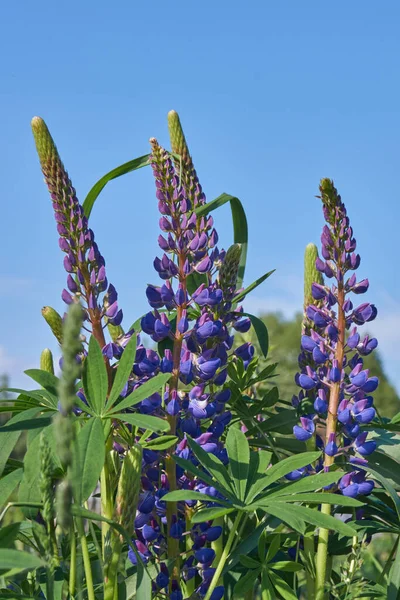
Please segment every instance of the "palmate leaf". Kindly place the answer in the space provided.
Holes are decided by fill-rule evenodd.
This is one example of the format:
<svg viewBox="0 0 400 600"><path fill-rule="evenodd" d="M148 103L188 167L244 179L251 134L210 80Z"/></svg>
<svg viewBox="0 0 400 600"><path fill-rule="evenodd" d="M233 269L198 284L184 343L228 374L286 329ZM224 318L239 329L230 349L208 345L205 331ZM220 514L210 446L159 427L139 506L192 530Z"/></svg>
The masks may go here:
<svg viewBox="0 0 400 600"><path fill-rule="evenodd" d="M104 362L104 358L99 344L94 336L90 337L88 354L84 362L82 377L82 381L85 392L85 395L89 405L93 410L95 415L102 415L106 400L108 385L107 370Z"/></svg>
<svg viewBox="0 0 400 600"><path fill-rule="evenodd" d="M247 218L241 202L238 198L229 194L223 193L212 201L195 209L195 213L199 216L206 215L229 202L231 210L234 233L234 243L241 244L241 255L238 272L237 287L241 287L243 281L247 257L248 233Z"/></svg>
<svg viewBox="0 0 400 600"><path fill-rule="evenodd" d="M58 388L59 380L56 376L49 372L39 369L29 369L25 371L26 376L27 375L49 392L53 397L55 401L55 407L57 407L58 397Z"/></svg>
<svg viewBox="0 0 400 600"><path fill-rule="evenodd" d="M273 453L261 450L257 452L250 452L250 457L248 478L247 485L247 493L251 489L252 485L259 479L263 477L270 463Z"/></svg>
<svg viewBox="0 0 400 600"><path fill-rule="evenodd" d="M304 477L297 481L292 483L286 483L271 491L259 498L259 500L263 499L268 500L283 496L285 497L294 494L298 494L304 492L312 492L337 482L344 474L342 471L333 471L335 472L321 473ZM341 499L339 495L337 499Z"/></svg>
<svg viewBox="0 0 400 600"><path fill-rule="evenodd" d="M235 509L221 506L222 507L218 507L206 508L201 510L197 512L192 516L191 521L194 524L214 520L231 513L235 511Z"/></svg>
<svg viewBox="0 0 400 600"><path fill-rule="evenodd" d="M269 339L268 330L265 324L261 319L250 313L244 312L242 315L250 318L253 327L262 353L265 358L266 358L268 354L269 344Z"/></svg>
<svg viewBox="0 0 400 600"><path fill-rule="evenodd" d="M190 448L203 467L218 481L222 484L224 491L232 500L236 500L234 488L231 482L231 479L227 470L221 461L216 456L211 453L208 453L198 444L194 440L188 436L187 438L188 444Z"/></svg>
<svg viewBox="0 0 400 600"><path fill-rule="evenodd" d="M233 481L239 500L244 501L246 496L246 490L249 470L250 454L249 445L245 436L240 430L235 427L230 427L226 440L226 446L229 459L229 467L232 474Z"/></svg>
<svg viewBox="0 0 400 600"><path fill-rule="evenodd" d="M247 571L245 574L241 575L234 588L234 597L243 597L244 594L253 590L255 583L259 576L261 572L261 564L257 567Z"/></svg>
<svg viewBox="0 0 400 600"><path fill-rule="evenodd" d="M148 154L127 162L113 169L96 182L87 195L83 204L83 208L85 215L89 218L94 205L99 195L109 181L136 170L149 165L149 154Z"/></svg>
<svg viewBox="0 0 400 600"><path fill-rule="evenodd" d="M132 407L157 392L161 391L163 387L171 377L170 372L165 374L159 374L152 378L136 389L119 403L114 406L107 412L107 416L111 416L120 411Z"/></svg>
<svg viewBox="0 0 400 600"><path fill-rule="evenodd" d="M102 423L100 418L95 417L88 420L79 432L74 445L74 456L72 474L72 480L75 498L77 503L81 504L87 500L97 485L101 471L104 465L105 455L105 442Z"/></svg>
<svg viewBox="0 0 400 600"><path fill-rule="evenodd" d="M110 409L119 397L130 375L136 354L137 338L135 334L133 334L126 347L118 364L115 376L108 400L106 404L106 410Z"/></svg>
<svg viewBox="0 0 400 600"><path fill-rule="evenodd" d="M143 415L140 413L117 413L112 415L112 419L118 419L122 421L130 424L136 427L154 432L170 432L170 425L167 420L156 417L149 415Z"/></svg>
<svg viewBox="0 0 400 600"><path fill-rule="evenodd" d="M277 592L286 600L297 600L297 594L293 590L288 584L288 583L275 573L269 570L268 575L269 579Z"/></svg>
<svg viewBox="0 0 400 600"><path fill-rule="evenodd" d="M176 502L190 500L194 500L202 502L215 502L217 498L209 496L200 492L196 492L191 490L177 490L175 491L169 492L163 496L163 501L172 502ZM231 509L230 504L222 500L217 499L218 503Z"/></svg>
<svg viewBox="0 0 400 600"><path fill-rule="evenodd" d="M330 529L347 537L351 537L356 535L356 530L349 525L332 516L324 514L316 510L306 507L305 507L292 504L286 509L291 512L293 516L305 522L313 525L317 527L321 527L326 529ZM274 510L274 514L280 518L279 511L286 507L284 502L275 501L270 503L267 510L271 513L271 509Z"/></svg>
<svg viewBox="0 0 400 600"><path fill-rule="evenodd" d="M292 456L282 460L271 467L267 470L264 476L259 478L251 487L248 493L246 501L249 505L261 492L291 471L302 468L315 461L320 456L321 452L306 452L296 456Z"/></svg>
<svg viewBox="0 0 400 600"><path fill-rule="evenodd" d="M44 565L44 562L38 557L30 553L8 548L0 548L0 564L2 569L9 569L21 571L30 569L30 570L38 568Z"/></svg>
<svg viewBox="0 0 400 600"><path fill-rule="evenodd" d="M262 276L256 280L236 296L235 297L233 301L235 305L243 301L246 296L254 289L256 288L268 278L275 272L275 268Z"/></svg>
<svg viewBox="0 0 400 600"><path fill-rule="evenodd" d="M214 487L222 494L226 497L234 501L235 497L230 490L225 488L221 483L219 478L214 478L195 466L193 464L191 461L184 459L174 454L173 457L175 461L180 466L186 471L190 473L202 481L210 486Z"/></svg>
<svg viewBox="0 0 400 600"><path fill-rule="evenodd" d="M11 494L22 479L23 471L22 469L16 469L0 480L0 507L4 505L8 499Z"/></svg>
<svg viewBox="0 0 400 600"><path fill-rule="evenodd" d="M20 430L15 431L9 430L5 432L0 432L0 477L3 472L5 466L9 457L15 446L20 436L21 432ZM41 411L41 407L33 407L14 416L7 422L9 426L35 417Z"/></svg>

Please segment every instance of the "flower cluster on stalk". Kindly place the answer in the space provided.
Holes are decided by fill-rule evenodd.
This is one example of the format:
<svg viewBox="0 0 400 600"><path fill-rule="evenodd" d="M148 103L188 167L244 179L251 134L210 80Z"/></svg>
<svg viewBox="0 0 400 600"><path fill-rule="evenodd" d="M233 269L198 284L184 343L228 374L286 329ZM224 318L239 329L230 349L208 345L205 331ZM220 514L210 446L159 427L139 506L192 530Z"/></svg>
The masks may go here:
<svg viewBox="0 0 400 600"><path fill-rule="evenodd" d="M205 203L205 198L194 171L188 179L191 184L190 191L185 187L169 154L152 138L151 163L155 179L162 234L158 240L162 255L154 260L154 267L162 281L160 285L148 285L146 294L152 310L143 317L141 327L159 346L160 351L139 349L146 364L152 363L153 372L171 372L171 378L164 395L155 394L141 403L139 411L168 418L173 433L178 436L179 442L173 451L179 456L196 464L196 460L187 442L188 435L207 452L213 454L226 464L228 457L221 439L232 414L225 408L232 392L226 385L228 357L232 354L233 338L231 328L246 332L252 324L234 304L237 274L240 257L240 246L234 245L226 253L217 248L218 237L211 217L198 216L194 210ZM196 501L180 502L171 516L162 497L171 487L199 491L218 500L218 490L193 477L173 462L172 471L166 467L167 459L159 452L144 450L142 480L143 492L140 497L135 525L137 550L144 561L155 555L162 558L170 538L185 541L185 557L181 569L182 578L189 583L198 573L202 579L197 591L201 597L205 595L215 570L212 566L216 553L209 545L221 536L222 528L209 522L190 527L190 516ZM155 591L168 588L172 600L182 599L179 581L168 573L165 563L161 563L161 570L154 584ZM250 344L245 344L234 352L247 364L252 358L254 350ZM212 600L220 599L225 591L220 585L213 591ZM143 369L140 362L134 364L134 374L141 376ZM190 293L189 288L196 279L200 285ZM130 552L131 561L136 562L136 554Z"/></svg>
<svg viewBox="0 0 400 600"><path fill-rule="evenodd" d="M116 289L112 284L108 284L105 267L105 261L98 248L93 231L89 227L83 208L77 199L76 192L60 158L57 149L44 121L36 116L32 121L32 127L43 174L51 196L59 239L59 247L65 253L64 262L64 267L67 273L67 286L62 292L62 299L68 305L73 302L74 298L79 299L85 308L86 318L99 342L104 340L102 321L118 327L122 323L122 311L118 306Z"/></svg>
<svg viewBox="0 0 400 600"><path fill-rule="evenodd" d="M135 565L139 556L145 562L151 559L159 561L159 572L153 584L154 592L165 594L172 600L182 600L181 582L204 598L215 571L213 564L216 554L211 545L222 536L222 528L211 521L191 526L190 521L196 500L167 505L162 496L173 489L194 490L214 499L217 505L220 498L218 491L176 464L172 454L197 464L197 460L188 445L188 435L206 452L213 454L226 464L228 457L222 439L232 416L227 407L232 393L226 383L228 361L233 355L247 366L253 358L254 347L248 342L233 350L233 330L246 333L252 324L235 301L241 247L237 243L225 251L218 249L218 235L206 210L198 214L205 204L205 197L186 147L182 151L183 162L174 162L170 154L152 138L150 161L155 180L161 233L158 239L161 255L154 260L154 267L161 281L159 285L147 285L146 294L151 310L141 319L141 329L158 347L147 348L133 329L126 333L121 329L122 313L118 306L115 288L107 282L105 264L71 182L64 168L48 129L41 119L35 118L32 124L43 173L53 201L60 247L65 254L64 265L67 272L67 287L61 295L67 305L79 299L84 306L86 323L99 343L111 375L132 335L137 335L137 350L131 374L121 396L126 396L159 373L172 374L163 394L155 393L134 407L141 413L165 418L169 421L171 432L179 442L167 452L143 448L141 483L133 532L136 551L130 550L129 557ZM114 431L114 448L124 461L127 440ZM179 575L174 568L169 572L165 558L176 559L185 547ZM107 344L104 333L105 325L114 326L112 340ZM222 586L217 586L210 597L218 600L225 594ZM76 394L86 403L83 389Z"/></svg>
<svg viewBox="0 0 400 600"><path fill-rule="evenodd" d="M354 306L352 296L364 294L370 285L367 279L357 280L355 272L360 264L360 256L356 252L356 242L345 207L331 180L323 179L320 188L324 215L326 222L321 237L321 258L317 257L315 267L322 276L322 282L313 282L311 290L313 300L305 309L305 320L299 359L300 370L295 381L302 391L292 399L300 414L300 423L294 427L294 435L301 441L315 440L316 446L324 450L324 460L316 469L328 468L338 455L346 457L354 468L340 480L339 489L345 495L353 497L370 494L374 486L373 481L365 479L365 470L356 467L367 464L366 457L375 450L376 444L361 427L374 421L375 413L372 394L378 386L378 378L370 375L362 360L377 347L377 340L366 335L362 338L358 330L359 326L372 321L377 315L377 307L367 302ZM304 469L289 476L293 478L299 478L310 470ZM320 431L325 423L325 440L320 435Z"/></svg>

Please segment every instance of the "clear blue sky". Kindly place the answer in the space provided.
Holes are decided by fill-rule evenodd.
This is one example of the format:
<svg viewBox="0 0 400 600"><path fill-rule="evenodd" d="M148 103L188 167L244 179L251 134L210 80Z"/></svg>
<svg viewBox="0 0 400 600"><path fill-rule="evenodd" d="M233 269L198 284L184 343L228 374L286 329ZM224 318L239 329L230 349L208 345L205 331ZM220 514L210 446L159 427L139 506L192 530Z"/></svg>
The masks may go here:
<svg viewBox="0 0 400 600"><path fill-rule="evenodd" d="M21 0L2 4L0 23L0 108L2 117L0 150L1 236L0 293L1 297L0 370L9 370L14 384L22 383L21 370L37 365L42 347L57 349L39 311L44 304L63 310L60 293L66 281L49 198L43 183L30 131L30 119L37 114L46 120L81 199L99 177L118 164L148 152L148 137L156 136L162 144L168 144L166 114L172 107L180 113L197 170L209 200L224 191L240 196L245 205L250 229L248 283L272 267L278 270L249 300L247 310L281 309L288 317L301 307L303 249L308 241L318 242L323 221L319 202L315 197L320 177L333 177L347 205L362 257L359 275L371 278L369 298L378 305L379 317L374 327L390 376L400 389L400 362L398 348L400 325L400 284L397 271L399 227L400 91L400 4L396 1L359 0L331 2L316 0L258 1L148 2L95 0L61 2ZM92 225L129 324L146 309L144 290L147 281L157 282L151 266L157 247L158 218L150 170L146 169L109 184L93 211ZM232 241L229 209L216 212L216 223L225 247Z"/></svg>

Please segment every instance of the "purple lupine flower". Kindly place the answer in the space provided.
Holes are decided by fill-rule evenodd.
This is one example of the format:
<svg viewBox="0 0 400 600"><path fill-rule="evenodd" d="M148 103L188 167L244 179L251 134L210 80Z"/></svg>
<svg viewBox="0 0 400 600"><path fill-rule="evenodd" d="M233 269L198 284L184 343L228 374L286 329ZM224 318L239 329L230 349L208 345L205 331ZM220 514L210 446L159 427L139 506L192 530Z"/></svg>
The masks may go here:
<svg viewBox="0 0 400 600"><path fill-rule="evenodd" d="M377 340L366 335L362 342L357 326L371 321L376 317L377 311L375 305L365 302L354 308L350 295L366 293L370 283L366 278L358 281L354 272L359 267L360 257L355 253L356 244L344 204L330 180L323 179L320 187L324 215L326 222L321 236L323 260L317 256L315 264L317 271L335 282L329 287L322 281L310 283L310 302L305 308L306 317L310 325L303 331L299 361L300 371L296 376L296 382L303 390L294 401L300 416L300 425L295 426L294 433L297 438L306 442L311 436L315 427L314 420L319 418L311 415L304 416L305 410L309 411L310 400L317 415L327 415L324 467L328 469L339 451L336 433L342 433L345 439L344 449L340 451L352 459L353 451L366 457L376 449L376 442L367 438L367 432L362 432L362 426L371 422L376 417L371 394L378 386L378 377L371 376L363 364L363 358L377 347ZM339 488L344 495L354 496L371 492L372 486L358 470L343 476ZM293 478L299 477L300 473L294 473Z"/></svg>
<svg viewBox="0 0 400 600"><path fill-rule="evenodd" d="M42 119L35 117L32 121L32 128L41 165L45 180L51 196L59 238L59 247L65 253L64 266L68 274L67 279L68 290L64 289L61 295L64 302L69 305L75 298L79 300L85 308L86 320L91 323L93 334L102 348L106 345L103 330L102 320L114 326L120 326L122 319L122 312L116 303L117 297L115 289L107 280L104 259L100 252L93 232L90 228L82 206L79 202L74 188L61 160L54 142L46 125ZM107 361L110 353L105 352L104 356Z"/></svg>

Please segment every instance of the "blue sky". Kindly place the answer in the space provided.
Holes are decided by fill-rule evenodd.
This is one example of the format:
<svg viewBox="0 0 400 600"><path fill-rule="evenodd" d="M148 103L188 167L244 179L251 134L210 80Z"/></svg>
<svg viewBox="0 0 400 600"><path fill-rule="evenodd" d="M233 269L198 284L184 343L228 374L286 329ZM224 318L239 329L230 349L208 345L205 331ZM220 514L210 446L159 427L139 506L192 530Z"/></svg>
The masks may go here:
<svg viewBox="0 0 400 600"><path fill-rule="evenodd" d="M323 220L319 201L316 197L320 177L333 178L347 206L362 257L359 277L368 276L371 283L368 298L378 304L379 317L371 329L379 336L380 348L392 380L400 390L399 332L400 328L400 281L397 271L400 214L398 164L400 155L399 4L394 0L383 3L368 0L347 2L252 1L148 2L94 0L61 2L21 0L2 4L0 24L1 195L0 340L0 371L8 370L15 385L25 382L20 373L26 368L37 366L41 349L47 346L58 351L39 311L44 304L63 310L60 295L65 279L50 202L41 175L30 130L30 119L37 114L46 120L81 199L97 179L116 165L148 152L148 138L155 135L163 145L168 143L166 116L170 108L179 111L199 176L210 200L224 191L239 196L245 204L250 232L247 283L274 267L278 272L254 292L246 307L251 312L281 309L288 317L301 308L303 250L308 241L318 242ZM158 217L150 169L145 169L111 183L96 204L91 223L108 268L108 276L118 289L128 323L146 310L145 283L157 281L151 265L157 251ZM216 212L216 224L225 247L232 241L229 208Z"/></svg>

